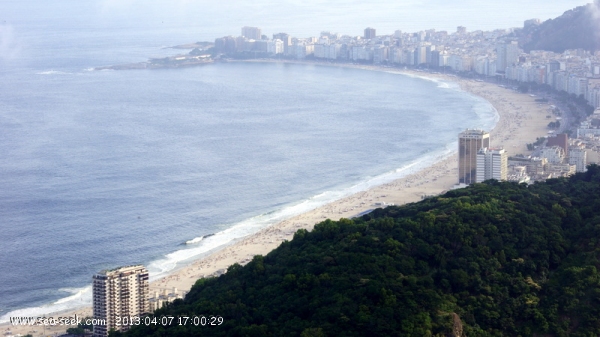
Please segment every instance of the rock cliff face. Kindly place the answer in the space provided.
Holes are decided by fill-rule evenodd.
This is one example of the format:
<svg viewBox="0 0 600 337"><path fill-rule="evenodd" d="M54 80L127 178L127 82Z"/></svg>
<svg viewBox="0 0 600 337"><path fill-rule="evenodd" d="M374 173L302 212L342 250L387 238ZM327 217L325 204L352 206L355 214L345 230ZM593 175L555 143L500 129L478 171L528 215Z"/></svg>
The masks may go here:
<svg viewBox="0 0 600 337"><path fill-rule="evenodd" d="M463 326L460 318L458 314L454 313L452 313L452 317L453 323L452 333L451 337L463 337Z"/></svg>
<svg viewBox="0 0 600 337"><path fill-rule="evenodd" d="M568 49L583 49L591 51L596 51L600 50L600 0L596 0L595 2L567 11L562 15L554 19L550 19L539 25L531 25L515 32L519 39L520 46L527 52L531 50L547 50L561 53Z"/></svg>

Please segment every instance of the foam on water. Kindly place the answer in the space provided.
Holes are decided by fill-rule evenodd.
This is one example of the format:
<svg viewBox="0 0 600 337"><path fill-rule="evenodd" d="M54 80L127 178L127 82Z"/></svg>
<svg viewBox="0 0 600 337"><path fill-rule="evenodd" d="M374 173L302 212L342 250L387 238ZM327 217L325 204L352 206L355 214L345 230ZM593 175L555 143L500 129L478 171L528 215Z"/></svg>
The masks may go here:
<svg viewBox="0 0 600 337"><path fill-rule="evenodd" d="M52 70L47 70L49 71L45 71L36 73L38 75L72 75L72 73L68 72Z"/></svg>
<svg viewBox="0 0 600 337"><path fill-rule="evenodd" d="M426 155L392 171L365 180L351 186L332 191L326 191L293 205L289 205L279 210L259 215L234 224L230 227L207 238L199 237L185 243L195 241L199 244L192 248L185 248L166 255L162 258L149 264L150 279L155 280L164 277L171 271L214 250L234 243L241 238L255 233L266 227L317 208L329 203L382 184L388 183L417 172L456 153L457 142L447 144L443 149Z"/></svg>
<svg viewBox="0 0 600 337"><path fill-rule="evenodd" d="M299 197L288 199L283 202L273 210L248 218L242 221L229 223L225 220L216 220L216 224L211 223L207 231L216 234L211 236L207 235L199 236L197 232L187 238L179 236L176 242L168 245L160 254L164 254L159 258L147 263L158 255L153 255L144 261L148 267L152 281L165 276L171 271L184 265L217 249L233 243L266 227L334 201L377 185L384 184L418 171L455 153L457 148L456 142L451 142L432 150L424 149L417 159L410 160L405 164L398 164L399 167L390 170L388 166L384 166L387 171L381 174L373 173L363 173L361 177L353 177L347 181L337 182L323 191L317 187ZM33 316L71 309L91 304L91 286L77 289L61 289L69 294L47 305L37 306L13 311L1 317L0 321L5 321L11 316ZM491 128L497 119L497 114L487 101L479 98L472 107L482 128L487 129ZM461 90L454 82L444 82L424 76L413 76L401 73L396 73L437 83L439 87ZM45 75L69 74L52 70L39 73ZM395 146L386 144L382 148L395 150ZM306 198L311 193L315 193L312 197ZM393 157L391 160L403 160ZM289 200L297 200L290 204ZM305 199L298 201L301 197Z"/></svg>
<svg viewBox="0 0 600 337"><path fill-rule="evenodd" d="M0 324L9 322L10 317L39 317L53 313L55 313L82 307L91 306L92 302L92 287L90 286L80 288L66 288L60 289L61 292L65 292L71 294L50 304L42 306L20 309L12 311L0 317Z"/></svg>
<svg viewBox="0 0 600 337"><path fill-rule="evenodd" d="M186 241L185 243L186 245L199 243L200 242L203 240L204 236L199 236L201 237L197 237L191 240Z"/></svg>
<svg viewBox="0 0 600 337"><path fill-rule="evenodd" d="M364 191L373 187L391 182L417 172L449 157L456 153L458 142L449 142L441 149L427 154L397 169L366 179L351 186L331 191L326 191L293 205L289 205L279 210L259 215L235 224L225 230L205 239L197 238L189 241L198 240L199 245L193 248L188 248L176 251L156 261L150 262L149 269L153 280L162 278L175 268L183 266L189 261L200 257L218 248L231 244L244 237L255 233L266 227L314 209L358 192ZM478 99L480 103L473 107L481 122L478 127L489 130L495 126L499 119L498 111L487 101L479 97L470 95ZM449 83L426 77L412 76L445 84L445 88L460 89L459 85L453 82Z"/></svg>

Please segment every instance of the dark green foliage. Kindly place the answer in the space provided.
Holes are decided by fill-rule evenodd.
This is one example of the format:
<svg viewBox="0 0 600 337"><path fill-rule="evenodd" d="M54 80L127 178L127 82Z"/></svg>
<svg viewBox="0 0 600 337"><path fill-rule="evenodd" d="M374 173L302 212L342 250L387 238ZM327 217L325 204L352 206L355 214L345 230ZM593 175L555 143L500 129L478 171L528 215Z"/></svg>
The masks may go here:
<svg viewBox="0 0 600 337"><path fill-rule="evenodd" d="M527 93L529 90L529 85L525 83L520 83L522 84L519 84L518 88L519 92L523 93Z"/></svg>
<svg viewBox="0 0 600 337"><path fill-rule="evenodd" d="M83 328L79 328L79 327L77 328L70 328L66 330L67 334L81 336L83 336L85 332Z"/></svg>
<svg viewBox="0 0 600 337"><path fill-rule="evenodd" d="M265 256L256 256L247 266L232 265L226 274L214 279L199 280L185 299L156 312L157 316L221 315L225 320L221 326L140 326L132 329L126 336L446 336L460 328L468 336L600 336L600 167L592 165L586 173L580 173L568 179L556 179L530 185L490 181L404 206L379 209L357 220L323 221L311 233L300 229L292 239Z"/></svg>
<svg viewBox="0 0 600 337"><path fill-rule="evenodd" d="M555 129L556 129L560 127L560 121L555 121L557 122L551 122L548 124L548 128Z"/></svg>
<svg viewBox="0 0 600 337"><path fill-rule="evenodd" d="M600 50L600 36L598 33L598 27L600 6L600 2L596 1L595 3L575 8L566 12L557 18L548 20L537 26L526 27L518 32L522 48L527 52L531 50L547 50L561 53L568 49L584 49L590 51Z"/></svg>

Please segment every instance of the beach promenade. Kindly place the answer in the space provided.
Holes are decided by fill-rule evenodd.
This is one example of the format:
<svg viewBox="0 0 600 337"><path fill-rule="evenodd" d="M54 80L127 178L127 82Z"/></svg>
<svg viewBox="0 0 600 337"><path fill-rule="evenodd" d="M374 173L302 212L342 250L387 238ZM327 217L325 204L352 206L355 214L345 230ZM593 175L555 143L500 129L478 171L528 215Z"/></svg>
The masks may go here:
<svg viewBox="0 0 600 337"><path fill-rule="evenodd" d="M173 272L167 276L151 283L150 293L176 287L179 291L188 291L198 278L207 277L225 271L227 267L235 263L245 264L251 260L254 255L265 255L280 245L282 241L292 239L295 232L302 228L310 230L318 223L328 218L334 220L353 217L363 212L388 204L400 205L420 201L423 196L435 195L452 188L458 181L457 164L457 155L455 154L415 173L394 181L362 191L285 220L242 239L209 255ZM548 105L540 105L534 97L489 83L479 82L441 74L433 74L370 66L340 65L378 71L405 73L409 75L433 78L458 84L462 90L481 97L490 102L498 112L500 118L496 126L490 133L492 147L504 147L509 155L528 154L526 144L534 142L536 137L547 136L547 113ZM69 327L13 326L2 324L0 330L3 335L9 330L14 334L45 336L63 333ZM82 308L73 311L45 316L91 316L91 308ZM210 313L216 315L220 313Z"/></svg>

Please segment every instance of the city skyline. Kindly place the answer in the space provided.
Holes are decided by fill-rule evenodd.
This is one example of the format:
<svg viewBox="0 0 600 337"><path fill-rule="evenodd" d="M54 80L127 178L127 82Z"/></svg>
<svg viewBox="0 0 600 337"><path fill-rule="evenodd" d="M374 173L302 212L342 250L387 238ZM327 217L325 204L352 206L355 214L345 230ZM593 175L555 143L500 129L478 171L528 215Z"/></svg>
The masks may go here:
<svg viewBox="0 0 600 337"><path fill-rule="evenodd" d="M584 87L582 80L583 75L578 75L577 72L581 71L574 66L582 65L575 62L586 55L574 55L568 59L574 62L566 62L556 61L552 60L548 61L550 58L548 55L555 57L549 54L547 55L532 55L533 65L542 66L542 60L544 65L549 65L546 72L544 72L545 79L540 77L540 82L558 83L560 79L564 85L564 89L567 91L571 90L576 91L587 90L587 83ZM531 62L530 65L515 65L514 69L512 68L508 76L512 78L528 78L541 73L537 67L531 67ZM360 25L356 24L354 28L359 32L356 34L350 34L354 36L362 36L364 33L364 27L372 27L376 28L378 33L377 36L384 35L391 35L395 34L394 30L390 32L380 28L386 25L377 25L377 23L372 23L365 25ZM424 45L419 46L420 51L412 55L412 60L417 59L421 60L425 59L425 63L429 63L432 60L428 56L423 57L423 50L428 55L437 51L431 50L430 46ZM293 30L288 29L268 31L264 28L260 30L269 37L284 31L289 34L282 35L281 37L289 39L291 42L291 34L293 34ZM491 56L486 59L475 60L474 68L475 68L491 64L495 60ZM596 93L596 103L600 102L600 86L595 92L596 87L592 86L588 87L593 90L587 92ZM15 27L15 36L19 34L18 23L8 23L3 27L11 27L11 25ZM233 34L238 35L240 31L238 28L247 23L244 20L240 25L236 26ZM473 28L467 24L465 24L467 33L471 32L476 28ZM450 29L448 29L448 33L455 33L458 24ZM400 25L399 29L403 31L412 33L412 29L405 29ZM589 133L598 129L584 128L582 132L585 131ZM585 164L585 152L582 152L581 162L582 160ZM555 71L559 73L555 76L547 77ZM591 67L593 74L598 75L595 70L597 68ZM222 35L209 33L213 38ZM555 64L559 67L556 69L552 69L551 66ZM571 8L563 4L565 10ZM567 73L564 71L571 71L571 76ZM257 24L258 27L264 27L263 25ZM546 19L540 16L541 21ZM35 73L39 76L48 76ZM344 31L340 30L340 33L347 33ZM310 36L308 35L295 35L298 36ZM318 32L312 35L318 36ZM439 60L439 53L436 58ZM284 45L284 47L289 47L289 45ZM332 29L332 32L337 31ZM534 63L539 61L539 64ZM496 138L499 140L502 138ZM252 23L247 24L252 25ZM284 53L286 48L284 48Z"/></svg>
<svg viewBox="0 0 600 337"><path fill-rule="evenodd" d="M271 0L249 3L237 1L216 5L203 1L172 1L156 0L142 3L138 0L119 1L111 0L97 0L81 4L85 14L77 23L83 28L92 25L100 27L112 27L117 18L131 18L131 26L145 26L163 34L173 27L183 24L189 27L189 37L194 36L199 40L211 41L215 36L239 35L239 26L258 26L268 36L284 31L291 35L302 37L313 36L324 30L355 36L362 35L364 27L376 27L379 34L392 34L396 30L415 32L430 29L454 31L458 25L465 26L469 31L502 29L521 26L524 20L537 18L543 21L556 17L573 8L591 2L583 0L519 2L515 0L504 2L467 2L417 1L400 3L389 1L378 1L365 4L354 1L339 1L331 3L323 3L319 1L293 2L275 2ZM15 19L19 14L0 4L0 28L0 35L18 39L21 26L26 23ZM73 10L63 3L53 3L39 2L38 20L43 19L58 8L62 14L58 17L47 17L48 21L66 19ZM279 15L267 15L262 8L277 7Z"/></svg>

